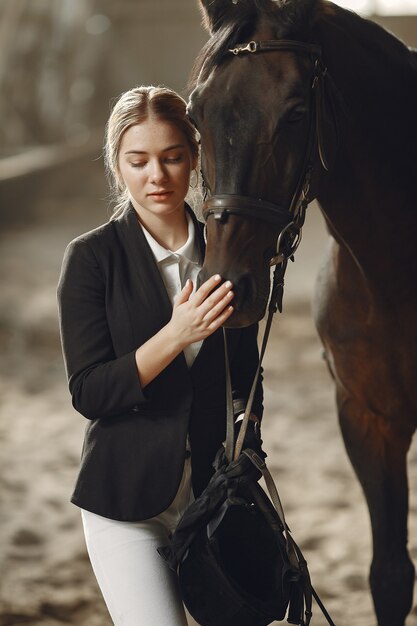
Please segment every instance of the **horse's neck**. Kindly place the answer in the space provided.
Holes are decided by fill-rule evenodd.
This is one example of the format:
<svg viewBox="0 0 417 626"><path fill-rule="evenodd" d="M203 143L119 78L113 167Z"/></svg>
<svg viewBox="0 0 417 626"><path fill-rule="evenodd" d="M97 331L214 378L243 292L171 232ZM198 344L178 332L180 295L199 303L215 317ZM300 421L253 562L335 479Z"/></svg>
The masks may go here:
<svg viewBox="0 0 417 626"><path fill-rule="evenodd" d="M404 226L417 237L417 205L413 207L417 158L416 114L417 106L417 68L413 54L398 40L380 27L345 10L335 8L318 22L316 37L322 46L326 64L339 92L342 104L339 108L340 138L339 154L334 172L328 176L318 197L330 224L363 263L372 265L378 255L386 254L404 238ZM406 256L399 262L406 262L408 252L402 240L401 254Z"/></svg>
<svg viewBox="0 0 417 626"><path fill-rule="evenodd" d="M333 10L322 17L317 24L317 39L322 45L325 61L345 104L355 123L361 131L375 140L375 150L378 155L380 143L412 147L412 138L402 131L409 130L410 119L415 117L417 106L417 65L415 55L399 40L376 24L332 4Z"/></svg>

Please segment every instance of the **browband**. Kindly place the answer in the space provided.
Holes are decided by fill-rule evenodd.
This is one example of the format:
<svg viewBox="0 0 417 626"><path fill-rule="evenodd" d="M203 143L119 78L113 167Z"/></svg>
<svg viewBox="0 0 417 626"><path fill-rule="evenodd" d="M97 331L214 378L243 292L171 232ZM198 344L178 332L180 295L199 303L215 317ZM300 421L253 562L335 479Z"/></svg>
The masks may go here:
<svg viewBox="0 0 417 626"><path fill-rule="evenodd" d="M297 51L304 52L319 57L321 56L321 49L318 45L306 43L298 41L281 39L283 40L274 40L252 41L245 43L240 43L228 50L235 55L238 55L242 53L252 53L264 51L282 50Z"/></svg>

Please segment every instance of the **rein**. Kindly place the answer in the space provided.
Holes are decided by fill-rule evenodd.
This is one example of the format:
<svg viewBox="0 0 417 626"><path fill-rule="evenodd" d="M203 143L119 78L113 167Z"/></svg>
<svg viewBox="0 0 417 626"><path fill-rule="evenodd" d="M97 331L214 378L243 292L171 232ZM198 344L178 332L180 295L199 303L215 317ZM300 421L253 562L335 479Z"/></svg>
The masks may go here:
<svg viewBox="0 0 417 626"><path fill-rule="evenodd" d="M221 222L227 221L229 215L235 215L260 219L278 225L281 230L277 243L276 253L270 260L270 266L278 265L293 256L301 240L301 233L305 218L306 209L310 201L309 194L313 167L315 147L318 143L320 158L323 166L327 171L328 167L325 155L320 147L318 118L321 95L322 78L327 74L327 68L323 68L321 61L321 50L319 46L298 41L286 40L264 40L238 44L233 48L229 49L229 53L235 56L281 50L305 53L311 57L313 64L313 76L311 86L312 96L312 110L310 116L308 139L302 168L290 204L286 207L259 199L232 194L217 194L207 199L203 207L203 216L206 221L211 216Z"/></svg>
<svg viewBox="0 0 417 626"><path fill-rule="evenodd" d="M236 444L234 442L234 415L232 395L232 387L228 354L226 329L223 328L225 359L226 381L226 413L227 415L225 453L227 458L230 462L239 458L248 426L258 380L261 370L262 363L268 341L274 313L279 309L282 298L284 282L284 275L286 267L286 262L283 266L278 264L274 271L273 283L268 308L268 315L265 328L257 367L250 391Z"/></svg>
<svg viewBox="0 0 417 626"><path fill-rule="evenodd" d="M243 453L261 473L263 477L274 507L281 522L286 542L288 556L291 563L300 570L306 583L306 589L304 593L305 613L306 620L300 623L305 626L309 626L312 615L312 605L311 596L315 599L329 626L336 626L323 602L313 586L311 581L306 562L300 549L292 537L285 519L284 510L272 476L268 469L264 460L254 451L248 448L243 449L244 440L248 426L257 385L274 315L279 308L283 293L284 277L287 261L277 265L274 271L273 282L268 308L268 315L265 328L257 367L247 402L243 419L237 439L234 444L234 416L231 378L228 353L226 328L223 328L226 380L226 431L225 454L228 462L237 461ZM287 620L290 621L290 614Z"/></svg>

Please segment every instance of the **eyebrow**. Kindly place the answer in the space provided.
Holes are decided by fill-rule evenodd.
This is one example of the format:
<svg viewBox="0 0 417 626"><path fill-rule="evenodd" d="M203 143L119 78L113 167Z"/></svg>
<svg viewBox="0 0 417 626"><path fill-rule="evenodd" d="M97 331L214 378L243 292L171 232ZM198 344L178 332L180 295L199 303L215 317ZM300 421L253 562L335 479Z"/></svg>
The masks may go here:
<svg viewBox="0 0 417 626"><path fill-rule="evenodd" d="M183 144L175 144L163 149L162 152L167 152L176 149L180 148L184 148L186 146ZM123 154L149 154L145 151L135 150L129 150L131 151L127 151Z"/></svg>

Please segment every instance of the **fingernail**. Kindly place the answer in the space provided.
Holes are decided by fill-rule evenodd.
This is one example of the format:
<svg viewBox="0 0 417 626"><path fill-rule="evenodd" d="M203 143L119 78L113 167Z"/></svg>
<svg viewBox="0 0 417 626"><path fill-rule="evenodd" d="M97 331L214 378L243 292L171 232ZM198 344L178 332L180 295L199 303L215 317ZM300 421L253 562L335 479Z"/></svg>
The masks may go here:
<svg viewBox="0 0 417 626"><path fill-rule="evenodd" d="M231 281L227 281L225 284L226 289L227 288L231 288L232 286L232 285Z"/></svg>
<svg viewBox="0 0 417 626"><path fill-rule="evenodd" d="M214 277L215 280L217 281L221 280L221 276L218 274L217 273Z"/></svg>

